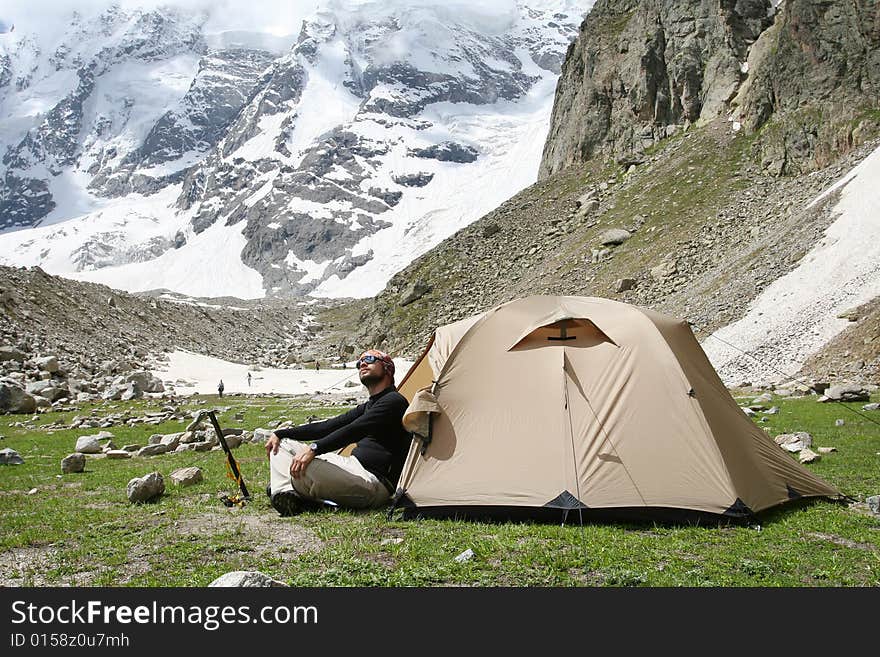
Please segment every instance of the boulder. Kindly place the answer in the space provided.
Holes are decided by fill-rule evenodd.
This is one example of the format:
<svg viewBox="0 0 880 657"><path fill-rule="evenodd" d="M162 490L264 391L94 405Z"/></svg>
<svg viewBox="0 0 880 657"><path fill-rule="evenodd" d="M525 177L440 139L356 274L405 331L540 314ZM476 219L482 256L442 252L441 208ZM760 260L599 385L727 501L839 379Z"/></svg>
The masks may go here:
<svg viewBox="0 0 880 657"><path fill-rule="evenodd" d="M624 229L611 229L604 232L599 238L599 242L603 245L620 245L632 237L631 233Z"/></svg>
<svg viewBox="0 0 880 657"><path fill-rule="evenodd" d="M202 470L197 467L186 467L174 471L169 476L173 484L183 487L192 485L203 481L203 477Z"/></svg>
<svg viewBox="0 0 880 657"><path fill-rule="evenodd" d="M129 481L127 485L127 497L131 503L144 503L155 499L161 496L165 490L164 480L160 472L153 472L139 478L134 478Z"/></svg>
<svg viewBox="0 0 880 657"><path fill-rule="evenodd" d="M153 456L163 454L170 451L168 445L158 444L154 444L152 445L148 445L142 448L137 451L136 455L140 457L145 456Z"/></svg>
<svg viewBox="0 0 880 657"><path fill-rule="evenodd" d="M86 435L78 438L75 447L75 451L84 454L94 454L101 453L102 449L97 435Z"/></svg>
<svg viewBox="0 0 880 657"><path fill-rule="evenodd" d="M75 473L84 471L86 459L82 453L76 453L66 456L61 462L61 469L63 474Z"/></svg>
<svg viewBox="0 0 880 657"><path fill-rule="evenodd" d="M0 412L6 412L16 414L30 414L34 412L37 406L35 398L20 387L12 382L8 378L0 383Z"/></svg>
<svg viewBox="0 0 880 657"><path fill-rule="evenodd" d="M787 451L792 452L798 452L812 445L812 438L810 434L806 432L796 432L789 434L780 434L773 439L775 443Z"/></svg>
<svg viewBox="0 0 880 657"><path fill-rule="evenodd" d="M5 448L0 451L0 465L15 465L22 464L25 462L18 453L10 448Z"/></svg>
<svg viewBox="0 0 880 657"><path fill-rule="evenodd" d="M870 401L870 396L868 391L864 388L857 385L846 384L842 385L835 385L828 388L824 391L824 401L862 401L866 402Z"/></svg>
<svg viewBox="0 0 880 657"><path fill-rule="evenodd" d="M38 369L51 373L55 373L59 372L60 368L57 358L53 356L46 357L35 359L35 363Z"/></svg>

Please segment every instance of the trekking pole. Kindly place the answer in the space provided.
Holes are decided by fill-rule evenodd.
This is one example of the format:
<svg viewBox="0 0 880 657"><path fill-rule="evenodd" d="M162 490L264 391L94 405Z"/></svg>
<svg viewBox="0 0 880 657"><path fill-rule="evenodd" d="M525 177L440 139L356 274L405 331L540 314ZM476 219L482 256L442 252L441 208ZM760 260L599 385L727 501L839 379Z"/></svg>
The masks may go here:
<svg viewBox="0 0 880 657"><path fill-rule="evenodd" d="M236 461L226 441L218 421L214 410L201 410L187 428L187 432L193 430L205 417L209 418L220 443L226 455L228 476L238 484L241 494L225 498L224 503L229 500L228 506L236 504L240 506L246 501L250 499L250 496Z"/></svg>

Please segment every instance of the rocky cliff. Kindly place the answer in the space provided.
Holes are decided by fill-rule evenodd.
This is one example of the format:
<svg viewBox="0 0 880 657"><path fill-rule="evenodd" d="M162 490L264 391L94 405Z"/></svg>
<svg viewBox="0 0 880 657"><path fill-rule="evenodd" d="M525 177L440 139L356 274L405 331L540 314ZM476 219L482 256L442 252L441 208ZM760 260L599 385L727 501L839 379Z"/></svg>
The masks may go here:
<svg viewBox="0 0 880 657"><path fill-rule="evenodd" d="M831 2L824 0L786 0L775 7L767 0L631 0L624 2L599 0L582 25L579 37L569 50L557 89L553 115L540 171L544 177L597 156L635 162L644 158L644 151L679 130L723 117L750 133L763 132L756 147L761 164L773 174L793 173L820 168L865 139L867 129L863 121L876 119L880 69L880 9L875 1Z"/></svg>

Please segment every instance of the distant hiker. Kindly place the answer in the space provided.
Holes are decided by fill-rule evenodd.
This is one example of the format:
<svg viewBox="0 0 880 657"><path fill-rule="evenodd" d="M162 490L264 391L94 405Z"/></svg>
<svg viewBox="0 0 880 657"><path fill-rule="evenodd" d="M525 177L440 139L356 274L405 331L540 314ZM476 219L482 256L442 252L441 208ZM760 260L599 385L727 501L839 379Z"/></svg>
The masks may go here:
<svg viewBox="0 0 880 657"><path fill-rule="evenodd" d="M317 508L323 500L329 500L341 506L352 508L371 508L387 504L395 489L411 440L401 421L408 404L406 398L398 392L394 384L395 365L390 356L381 351L370 349L362 354L356 363L360 380L370 394L368 401L341 415L322 421L279 430L270 435L265 445L270 467L271 482L268 491L272 505L282 516L290 516L310 508ZM343 456L336 452L352 443L357 443L351 456Z"/></svg>
<svg viewBox="0 0 880 657"><path fill-rule="evenodd" d="M247 375L247 382L249 387L251 386L251 382L252 376L250 372L248 372Z"/></svg>
<svg viewBox="0 0 880 657"><path fill-rule="evenodd" d="M318 360L316 358L315 363L315 370L318 371L320 370L320 364Z"/></svg>
<svg viewBox="0 0 880 657"><path fill-rule="evenodd" d="M219 397L223 397L223 392L225 388L222 379L221 379L217 387L218 391Z"/></svg>

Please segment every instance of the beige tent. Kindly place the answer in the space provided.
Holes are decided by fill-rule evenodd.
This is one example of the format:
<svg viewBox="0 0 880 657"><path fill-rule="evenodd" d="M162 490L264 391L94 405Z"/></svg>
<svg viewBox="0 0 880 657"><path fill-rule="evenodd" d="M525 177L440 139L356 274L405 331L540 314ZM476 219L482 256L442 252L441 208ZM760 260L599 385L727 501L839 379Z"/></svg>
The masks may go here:
<svg viewBox="0 0 880 657"><path fill-rule="evenodd" d="M754 513L789 500L811 496L840 496L840 492L798 463L745 415L718 377L686 322L648 310L602 298L534 296L506 303L487 312L437 329L425 352L406 376L399 389L411 401L403 423L416 434L399 482L394 506L404 509L404 516L523 517L554 519L600 517L752 517Z"/></svg>

